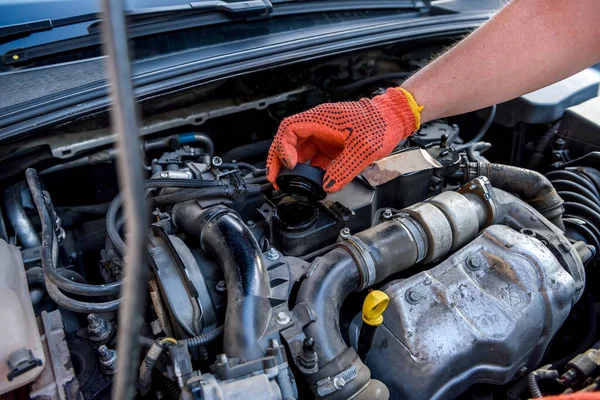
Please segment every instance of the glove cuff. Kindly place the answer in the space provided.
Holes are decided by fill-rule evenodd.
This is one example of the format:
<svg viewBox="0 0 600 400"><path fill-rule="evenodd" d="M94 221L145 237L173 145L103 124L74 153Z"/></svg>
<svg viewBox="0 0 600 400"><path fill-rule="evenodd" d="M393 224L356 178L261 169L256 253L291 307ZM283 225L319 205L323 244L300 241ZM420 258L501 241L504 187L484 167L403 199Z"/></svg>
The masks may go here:
<svg viewBox="0 0 600 400"><path fill-rule="evenodd" d="M399 87L401 88L395 88L402 92L406 98L409 106L414 116L415 120L415 130L418 130L420 127L420 121L421 111L423 110L424 106L418 104L415 99L413 95L406 89Z"/></svg>

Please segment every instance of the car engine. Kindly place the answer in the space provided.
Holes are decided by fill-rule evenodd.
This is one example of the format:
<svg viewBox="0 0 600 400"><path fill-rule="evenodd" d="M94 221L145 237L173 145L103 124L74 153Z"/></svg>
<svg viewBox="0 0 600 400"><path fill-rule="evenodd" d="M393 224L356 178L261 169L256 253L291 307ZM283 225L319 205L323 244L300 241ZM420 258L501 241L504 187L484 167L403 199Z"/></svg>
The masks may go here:
<svg viewBox="0 0 600 400"><path fill-rule="evenodd" d="M352 99L381 91L376 79L359 86L360 80L341 74L344 85L324 93L306 85L287 88L285 93L267 94L265 75L219 84L200 94L209 108L199 109L194 95L188 108L169 105L144 106L144 150L147 162L146 197L153 217L148 230L147 307L139 342L143 348L137 390L139 398L227 399L231 398L268 399L324 398L331 399L521 399L582 389L598 383L597 295L593 288L600 237L600 120L580 105L597 101L600 73L587 71L548 91L543 102L530 96L464 116L427 123L415 135L399 144L393 153L371 165L339 192L326 196L321 186L323 171L305 164L281 173L274 187L265 177L265 157L279 120L306 106L332 99ZM116 150L106 146L55 162L6 169L0 247L3 336L0 393L26 389L30 399L106 398L116 373L116 332L129 327L117 325L127 232L112 163ZM74 133L108 130L97 121L85 120L62 128L72 150L79 139ZM333 76L331 65L347 68L342 60L310 65L311 74ZM255 97L240 102L236 90ZM232 138L230 128L249 133ZM405 58L416 66L420 57ZM562 93L554 102L550 93Z"/></svg>

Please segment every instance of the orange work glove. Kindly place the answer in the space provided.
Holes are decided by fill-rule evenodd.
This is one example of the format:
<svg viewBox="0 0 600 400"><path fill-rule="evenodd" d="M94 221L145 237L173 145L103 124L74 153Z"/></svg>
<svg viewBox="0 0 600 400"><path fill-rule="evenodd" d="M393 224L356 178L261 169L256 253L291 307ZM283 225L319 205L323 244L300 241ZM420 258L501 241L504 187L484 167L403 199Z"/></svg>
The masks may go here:
<svg viewBox="0 0 600 400"><path fill-rule="evenodd" d="M421 108L409 92L402 88L393 88L371 99L362 99L357 102L327 103L293 116L284 119L280 126L269 151L267 162L267 177L270 182L274 182L282 167L293 169L299 161L326 169L323 186L326 192L331 193L338 191L371 163L390 153L398 143L419 128Z"/></svg>

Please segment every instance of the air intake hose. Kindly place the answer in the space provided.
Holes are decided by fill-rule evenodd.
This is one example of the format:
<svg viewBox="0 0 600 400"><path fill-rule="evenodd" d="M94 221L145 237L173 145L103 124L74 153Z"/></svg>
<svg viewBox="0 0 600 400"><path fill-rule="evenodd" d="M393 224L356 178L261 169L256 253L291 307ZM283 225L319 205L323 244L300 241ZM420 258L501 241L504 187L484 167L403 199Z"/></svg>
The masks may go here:
<svg viewBox="0 0 600 400"><path fill-rule="evenodd" d="M199 237L202 248L213 256L222 269L225 276L227 291L227 306L224 333L224 348L228 357L239 357L241 362L263 357L264 353L258 343L259 339L265 331L269 321L271 308L268 298L270 291L267 271L262 259L262 253L258 244L252 233L235 212L227 207L217 206L204 210L194 201L177 204L172 211L175 224L186 233Z"/></svg>

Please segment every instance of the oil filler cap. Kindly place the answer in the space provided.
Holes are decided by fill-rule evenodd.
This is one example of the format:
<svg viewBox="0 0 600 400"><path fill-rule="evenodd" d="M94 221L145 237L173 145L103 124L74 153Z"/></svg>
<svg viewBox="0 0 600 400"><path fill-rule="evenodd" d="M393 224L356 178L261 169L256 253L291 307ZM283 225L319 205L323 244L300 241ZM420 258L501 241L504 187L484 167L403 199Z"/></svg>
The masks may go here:
<svg viewBox="0 0 600 400"><path fill-rule="evenodd" d="M325 198L326 194L322 186L325 171L323 169L305 164L299 164L292 170L288 169L284 167L276 178L276 184L282 191L294 198L303 198L310 202L315 202Z"/></svg>

